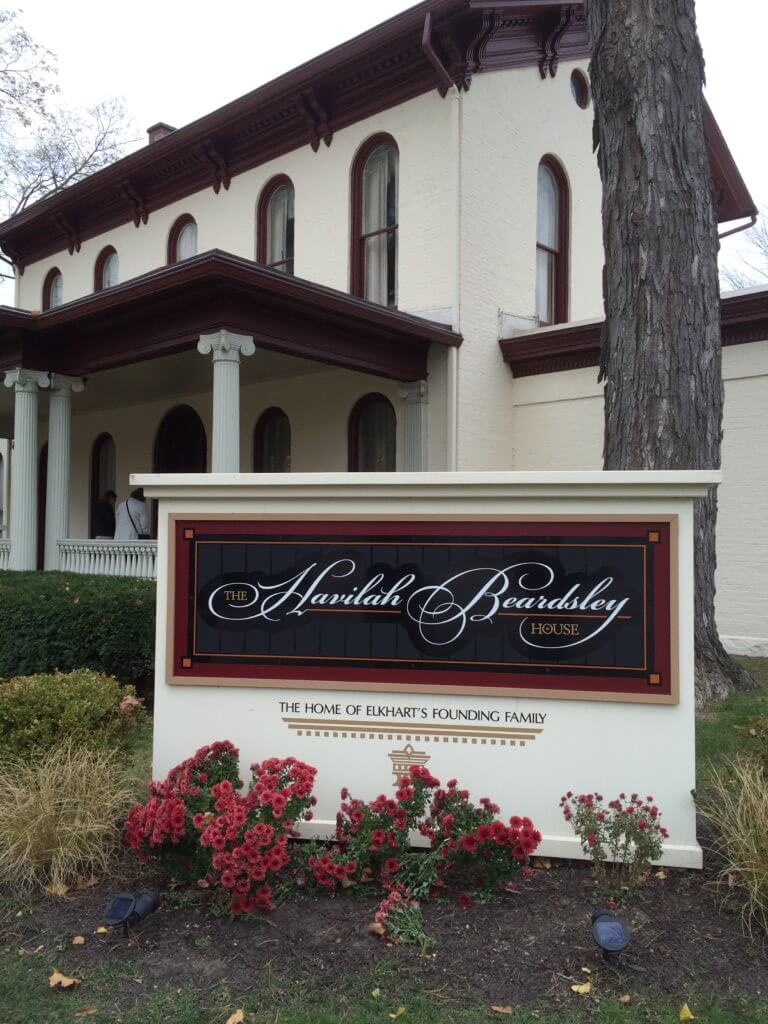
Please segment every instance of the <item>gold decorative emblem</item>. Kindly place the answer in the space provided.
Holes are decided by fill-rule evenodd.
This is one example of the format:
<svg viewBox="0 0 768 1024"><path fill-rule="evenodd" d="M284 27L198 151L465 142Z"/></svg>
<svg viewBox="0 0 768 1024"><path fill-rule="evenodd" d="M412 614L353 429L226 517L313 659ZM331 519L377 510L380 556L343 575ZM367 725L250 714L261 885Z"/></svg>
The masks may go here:
<svg viewBox="0 0 768 1024"><path fill-rule="evenodd" d="M394 781L394 785L397 785L401 776L408 774L411 767L416 765L421 766L425 765L430 759L430 755L424 752L416 751L411 744L407 744L402 750L393 750L388 756L392 762Z"/></svg>

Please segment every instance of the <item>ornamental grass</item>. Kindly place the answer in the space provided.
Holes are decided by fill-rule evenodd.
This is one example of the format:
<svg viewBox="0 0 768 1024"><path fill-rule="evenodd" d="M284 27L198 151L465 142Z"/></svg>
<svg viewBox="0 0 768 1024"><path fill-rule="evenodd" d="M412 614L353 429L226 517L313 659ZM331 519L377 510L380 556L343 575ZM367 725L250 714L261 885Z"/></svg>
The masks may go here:
<svg viewBox="0 0 768 1024"><path fill-rule="evenodd" d="M705 796L699 807L700 814L714 825L716 832L714 847L722 862L720 877L727 890L727 899L740 905L745 924L750 931L755 923L768 931L768 780L760 762L750 757L738 756L725 762L721 768L713 771Z"/></svg>
<svg viewBox="0 0 768 1024"><path fill-rule="evenodd" d="M70 741L31 760L7 760L0 767L0 881L25 892L40 888L62 893L85 879L106 873L120 848L121 820L131 801L131 793L115 752L83 748Z"/></svg>

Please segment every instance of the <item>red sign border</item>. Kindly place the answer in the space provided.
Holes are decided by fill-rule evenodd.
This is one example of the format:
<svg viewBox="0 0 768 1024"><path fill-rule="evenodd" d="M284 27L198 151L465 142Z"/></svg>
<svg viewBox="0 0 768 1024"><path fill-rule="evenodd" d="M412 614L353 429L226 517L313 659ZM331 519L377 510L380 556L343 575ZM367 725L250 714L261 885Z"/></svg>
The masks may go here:
<svg viewBox="0 0 768 1024"><path fill-rule="evenodd" d="M475 517L419 516L386 517L217 515L169 514L168 519L169 556L167 681L171 684L307 689L510 696L664 703L678 703L677 660L677 522L675 516L481 516ZM195 533L267 536L271 534L362 535L372 532L394 538L418 531L440 537L461 533L490 537L508 535L511 527L521 537L564 532L573 537L636 537L645 541L653 563L653 650L649 652L649 671L641 687L636 679L602 673L598 677L569 677L564 673L515 672L513 677L482 672L392 668L327 667L195 663L189 656L187 603L192 569L190 554Z"/></svg>

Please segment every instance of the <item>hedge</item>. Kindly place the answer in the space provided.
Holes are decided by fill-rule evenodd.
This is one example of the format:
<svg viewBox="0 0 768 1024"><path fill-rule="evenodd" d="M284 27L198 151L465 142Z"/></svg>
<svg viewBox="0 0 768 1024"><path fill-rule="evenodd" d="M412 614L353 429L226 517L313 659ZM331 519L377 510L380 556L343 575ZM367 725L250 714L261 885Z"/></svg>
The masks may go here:
<svg viewBox="0 0 768 1024"><path fill-rule="evenodd" d="M87 668L113 676L125 683L145 679L152 671L154 647L155 583L145 580L49 572L0 572L0 678Z"/></svg>
<svg viewBox="0 0 768 1024"><path fill-rule="evenodd" d="M41 674L17 677L0 682L0 734L3 738L0 757L25 758L36 752L48 750L68 740L77 748L95 749L110 746L139 719L141 706L132 687L121 686L115 678L91 670L81 669L68 673Z"/></svg>

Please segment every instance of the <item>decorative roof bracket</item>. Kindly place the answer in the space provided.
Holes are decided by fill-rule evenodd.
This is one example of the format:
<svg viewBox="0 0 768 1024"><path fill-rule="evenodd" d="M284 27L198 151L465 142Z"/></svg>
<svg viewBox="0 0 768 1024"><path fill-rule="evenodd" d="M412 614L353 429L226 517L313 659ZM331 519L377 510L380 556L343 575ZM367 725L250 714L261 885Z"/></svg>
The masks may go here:
<svg viewBox="0 0 768 1024"><path fill-rule="evenodd" d="M318 151L321 139L329 148L333 139L333 132L329 125L328 114L320 101L314 88L310 86L300 93L300 109L310 133L310 143L314 152Z"/></svg>
<svg viewBox="0 0 768 1024"><path fill-rule="evenodd" d="M573 19L573 6L563 6L549 23L548 27L544 30L541 41L542 53L539 63L539 69L542 80L548 76L555 78L559 62L559 47L563 36L570 26Z"/></svg>
<svg viewBox="0 0 768 1024"><path fill-rule="evenodd" d="M130 179L126 179L120 184L120 189L123 195L132 207L133 213L133 223L137 229L141 223L146 225L148 221L149 211L147 210L144 198L135 185Z"/></svg>
<svg viewBox="0 0 768 1024"><path fill-rule="evenodd" d="M222 186L228 191L231 181L231 176L225 159L213 140L209 138L200 143L198 150L199 154L208 165L213 173L212 186L215 194L219 194Z"/></svg>
<svg viewBox="0 0 768 1024"><path fill-rule="evenodd" d="M57 225L65 236L67 240L67 246L68 252L71 256L75 251L79 252L81 248L81 242L78 231L74 224L69 218L62 214L57 214L56 219Z"/></svg>

